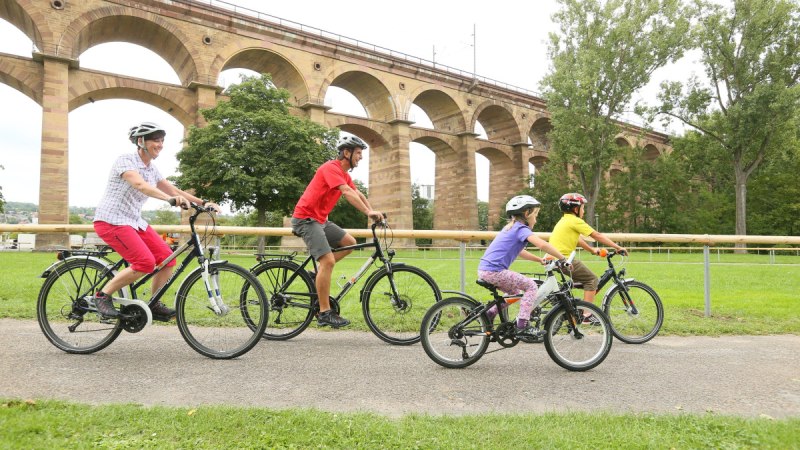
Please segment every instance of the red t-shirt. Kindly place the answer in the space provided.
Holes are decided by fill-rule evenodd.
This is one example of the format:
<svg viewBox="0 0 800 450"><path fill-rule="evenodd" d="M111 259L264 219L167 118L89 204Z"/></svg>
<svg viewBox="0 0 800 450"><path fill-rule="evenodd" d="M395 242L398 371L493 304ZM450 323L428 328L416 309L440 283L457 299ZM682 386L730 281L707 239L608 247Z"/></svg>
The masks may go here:
<svg viewBox="0 0 800 450"><path fill-rule="evenodd" d="M326 223L328 215L332 210L341 196L340 186L347 185L356 190L356 188L349 174L343 170L338 159L327 162L320 166L298 202L293 213L293 217L300 219L312 218L322 224Z"/></svg>

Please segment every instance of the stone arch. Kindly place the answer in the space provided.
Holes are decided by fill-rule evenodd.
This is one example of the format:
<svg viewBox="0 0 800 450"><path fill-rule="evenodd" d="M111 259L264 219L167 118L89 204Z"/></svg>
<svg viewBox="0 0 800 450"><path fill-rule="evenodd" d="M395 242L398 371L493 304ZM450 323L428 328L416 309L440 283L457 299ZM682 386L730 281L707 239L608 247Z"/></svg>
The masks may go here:
<svg viewBox="0 0 800 450"><path fill-rule="evenodd" d="M41 106L43 95L41 87L42 79L41 67L38 63L22 58L4 57L0 59L0 81L30 98Z"/></svg>
<svg viewBox="0 0 800 450"><path fill-rule="evenodd" d="M397 108L389 90L381 79L363 70L352 70L348 69L341 72L333 72L328 75L320 90L319 98L324 99L328 87L333 86L346 90L355 97L361 103L370 119L387 122L397 118Z"/></svg>
<svg viewBox="0 0 800 450"><path fill-rule="evenodd" d="M499 222L502 207L510 196L518 190L518 184L512 182L513 178L519 178L515 165L511 157L505 152L499 149L492 147L479 148L476 153L480 154L488 159L490 164L489 173L489 182L488 225L490 230L493 230Z"/></svg>
<svg viewBox="0 0 800 450"><path fill-rule="evenodd" d="M620 136L618 136L615 140L616 145L620 147L630 147L632 146L630 142L627 138Z"/></svg>
<svg viewBox="0 0 800 450"><path fill-rule="evenodd" d="M551 141L547 135L553 128L550 119L547 117L540 117L532 125L529 131L528 136L535 151L548 152L551 150Z"/></svg>
<svg viewBox="0 0 800 450"><path fill-rule="evenodd" d="M285 56L272 50L258 47L240 49L226 58L223 62L214 62L212 66L212 74L216 74L217 78L221 72L227 69L240 68L253 70L259 73L269 73L272 77L274 85L279 88L287 89L291 93L290 102L295 105L301 105L309 100L309 91L306 81L301 72L292 61Z"/></svg>
<svg viewBox="0 0 800 450"><path fill-rule="evenodd" d="M61 45L71 49L69 57L77 59L85 50L103 43L121 41L142 46L156 53L172 66L182 83L186 85L196 77L198 72L192 52L187 46L192 40L173 25L156 15L139 10L113 6L109 6L90 11L77 18L68 26L61 39Z"/></svg>
<svg viewBox="0 0 800 450"><path fill-rule="evenodd" d="M464 213L464 206L467 195L463 192L462 180L456 175L463 163L455 149L448 143L443 140L433 136L422 136L412 141L428 147L436 155L435 171L434 229L454 229L459 224Z"/></svg>
<svg viewBox="0 0 800 450"><path fill-rule="evenodd" d="M450 133L459 133L466 130L466 122L461 109L453 98L449 95L441 90L426 86L421 88L416 92L412 93L412 103L418 106L426 113L433 124L435 130ZM410 103L407 108L410 109L411 105ZM408 115L408 109L404 112Z"/></svg>
<svg viewBox="0 0 800 450"><path fill-rule="evenodd" d="M140 86L132 86L116 85L106 86L80 93L71 99L69 103L69 111L72 111L88 103L100 100L119 99L136 100L156 107L168 113L174 117L187 129L194 124L194 118L186 109L163 92L157 89L152 89L150 84L145 83Z"/></svg>
<svg viewBox="0 0 800 450"><path fill-rule="evenodd" d="M42 51L43 38L39 26L45 28L45 33L50 34L45 23L37 24L30 15L22 4L29 4L31 1L5 0L0 3L0 18L4 19L21 31Z"/></svg>
<svg viewBox="0 0 800 450"><path fill-rule="evenodd" d="M642 154L642 159L645 161L655 161L661 154L659 150L654 144L649 144L644 147Z"/></svg>
<svg viewBox="0 0 800 450"><path fill-rule="evenodd" d="M513 115L505 106L494 101L490 100L478 106L471 121L471 130L474 130L475 122L480 122L483 126L489 141L511 145L522 141L522 137L516 120Z"/></svg>

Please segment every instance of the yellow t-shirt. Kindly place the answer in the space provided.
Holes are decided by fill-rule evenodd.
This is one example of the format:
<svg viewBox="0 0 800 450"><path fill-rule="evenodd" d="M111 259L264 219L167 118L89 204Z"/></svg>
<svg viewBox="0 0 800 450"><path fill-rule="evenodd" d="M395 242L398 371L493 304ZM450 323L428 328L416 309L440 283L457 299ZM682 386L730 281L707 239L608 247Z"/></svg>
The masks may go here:
<svg viewBox="0 0 800 450"><path fill-rule="evenodd" d="M565 213L554 228L550 237L549 242L563 255L567 256L578 246L578 240L581 235L589 237L595 230L582 219L573 214Z"/></svg>

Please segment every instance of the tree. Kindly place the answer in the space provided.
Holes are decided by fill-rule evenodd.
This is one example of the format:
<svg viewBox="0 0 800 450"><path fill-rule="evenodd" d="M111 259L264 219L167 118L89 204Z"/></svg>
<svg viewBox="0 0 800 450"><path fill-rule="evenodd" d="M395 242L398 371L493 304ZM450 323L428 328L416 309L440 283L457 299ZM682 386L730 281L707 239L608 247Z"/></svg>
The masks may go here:
<svg viewBox="0 0 800 450"><path fill-rule="evenodd" d="M0 186L0 213L4 212L5 210L5 200L2 193L2 186ZM0 170L4 170L4 168L1 164L0 166Z"/></svg>
<svg viewBox="0 0 800 450"><path fill-rule="evenodd" d="M156 225L175 225L180 224L180 217L178 213L173 210L169 206L165 206L160 209L156 211L155 216L150 222L151 224Z"/></svg>
<svg viewBox="0 0 800 450"><path fill-rule="evenodd" d="M604 175L619 150L615 138L620 133L619 119L629 106L633 94L647 84L656 69L682 56L689 25L679 0L650 1L646 0L559 0L563 7L553 18L560 26L560 34L551 33L548 51L552 62L551 72L543 79L542 85L553 128L549 134L552 144L551 161L548 166L553 170L562 169L560 176L567 177L566 166L570 164L581 191L587 198L586 217L593 217L596 203L600 195Z"/></svg>
<svg viewBox="0 0 800 450"><path fill-rule="evenodd" d="M712 158L725 162L733 176L735 199L735 234L747 235L747 194L748 180L764 162L771 159L783 149L797 147L800 62L800 8L794 0L735 0L731 9L701 0L696 0L698 22L697 41L709 83L700 82L695 76L684 84L680 82L663 83L659 98L662 104L654 111L668 118L675 118L696 130Z"/></svg>
<svg viewBox="0 0 800 450"><path fill-rule="evenodd" d="M220 202L231 201L233 211L251 207L257 212L257 226L266 226L268 211L286 216L290 214L318 166L336 155L335 144L339 132L290 114L288 102L289 94L288 90L275 88L268 74L257 77L242 77L242 83L231 86L226 92L230 100L219 102L215 107L201 111L208 124L202 128L192 127L186 140L186 145L177 155L181 174L175 180L182 189L193 188L198 196Z"/></svg>
<svg viewBox="0 0 800 450"><path fill-rule="evenodd" d="M428 199L421 196L419 185L413 183L412 188L412 203L413 225L413 230L429 230L433 229L433 221L434 217L433 210L433 203ZM427 238L416 239L416 245L430 245L433 239Z"/></svg>

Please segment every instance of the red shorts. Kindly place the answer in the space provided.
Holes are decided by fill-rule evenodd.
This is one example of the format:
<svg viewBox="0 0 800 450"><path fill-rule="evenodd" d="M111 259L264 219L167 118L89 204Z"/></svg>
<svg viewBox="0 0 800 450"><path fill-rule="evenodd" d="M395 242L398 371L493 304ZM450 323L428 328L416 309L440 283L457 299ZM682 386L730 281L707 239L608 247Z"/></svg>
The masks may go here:
<svg viewBox="0 0 800 450"><path fill-rule="evenodd" d="M127 225L118 226L101 221L95 221L93 225L99 237L131 265L132 269L138 272L152 273L157 265L171 255L172 251L163 239L149 226L143 232ZM175 265L177 261L173 260L166 266L171 267Z"/></svg>

